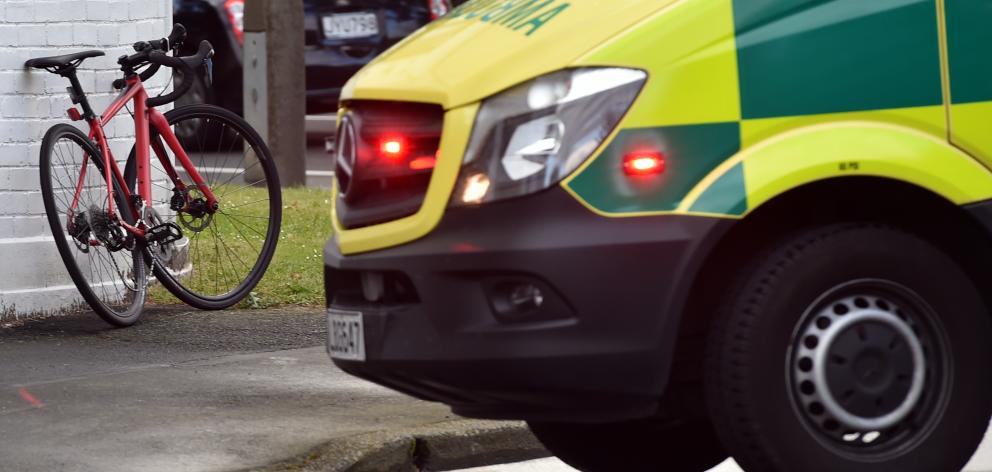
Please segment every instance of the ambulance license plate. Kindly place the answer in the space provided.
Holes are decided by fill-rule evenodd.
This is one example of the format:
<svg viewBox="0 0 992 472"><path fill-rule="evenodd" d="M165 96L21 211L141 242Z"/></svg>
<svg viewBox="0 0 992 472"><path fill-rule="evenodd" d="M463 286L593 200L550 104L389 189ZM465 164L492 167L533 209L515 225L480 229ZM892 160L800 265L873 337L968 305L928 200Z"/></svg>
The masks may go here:
<svg viewBox="0 0 992 472"><path fill-rule="evenodd" d="M358 13L346 13L329 15L322 18L324 34L327 39L344 39L374 36L379 34L377 15L375 13L362 12Z"/></svg>
<svg viewBox="0 0 992 472"><path fill-rule="evenodd" d="M365 361L366 357L365 347L363 313L331 309L328 312L328 340L327 349L330 357L344 360Z"/></svg>

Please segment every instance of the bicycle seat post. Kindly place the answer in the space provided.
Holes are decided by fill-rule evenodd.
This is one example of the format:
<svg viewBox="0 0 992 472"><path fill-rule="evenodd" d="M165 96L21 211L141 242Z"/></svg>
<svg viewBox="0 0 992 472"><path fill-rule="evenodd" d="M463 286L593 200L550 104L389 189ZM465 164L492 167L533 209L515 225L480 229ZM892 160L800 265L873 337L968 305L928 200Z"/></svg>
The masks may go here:
<svg viewBox="0 0 992 472"><path fill-rule="evenodd" d="M70 66L58 72L58 74L69 79L71 86L67 88L73 104L80 104L83 110L83 118L87 120L95 117L84 91L77 77L76 71L76 67Z"/></svg>

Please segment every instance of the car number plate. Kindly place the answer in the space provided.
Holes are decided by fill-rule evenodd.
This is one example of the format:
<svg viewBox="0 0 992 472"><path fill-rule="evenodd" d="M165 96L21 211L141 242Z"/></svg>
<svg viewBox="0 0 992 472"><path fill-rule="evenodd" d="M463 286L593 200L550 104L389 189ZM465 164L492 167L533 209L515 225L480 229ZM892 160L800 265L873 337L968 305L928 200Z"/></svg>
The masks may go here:
<svg viewBox="0 0 992 472"><path fill-rule="evenodd" d="M364 361L366 357L363 318L363 313L330 309L328 313L328 341L327 348L329 355L333 358L348 360Z"/></svg>
<svg viewBox="0 0 992 472"><path fill-rule="evenodd" d="M325 16L322 18L325 37L331 39L342 39L374 36L379 34L378 20L376 14L372 13L344 13Z"/></svg>

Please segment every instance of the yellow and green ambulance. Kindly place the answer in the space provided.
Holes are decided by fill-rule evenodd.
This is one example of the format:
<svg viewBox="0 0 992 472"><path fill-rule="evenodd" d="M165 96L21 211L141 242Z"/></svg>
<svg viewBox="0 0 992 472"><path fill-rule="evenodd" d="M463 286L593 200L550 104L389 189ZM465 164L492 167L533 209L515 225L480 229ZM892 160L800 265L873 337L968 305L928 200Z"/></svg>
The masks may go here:
<svg viewBox="0 0 992 472"><path fill-rule="evenodd" d="M732 455L746 471L950 471L962 469L984 435L992 410L992 326L992 0L472 0L389 50L355 76L343 90L337 138L334 236L325 249L330 356L345 371L421 398L447 403L460 416L524 420L552 452L579 469L590 471L704 470Z"/></svg>

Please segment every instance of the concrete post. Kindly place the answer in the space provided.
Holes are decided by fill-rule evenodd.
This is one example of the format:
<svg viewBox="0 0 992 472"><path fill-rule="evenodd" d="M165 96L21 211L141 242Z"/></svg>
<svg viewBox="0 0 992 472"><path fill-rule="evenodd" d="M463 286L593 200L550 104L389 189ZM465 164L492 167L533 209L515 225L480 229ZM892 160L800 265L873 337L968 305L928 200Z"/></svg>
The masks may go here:
<svg viewBox="0 0 992 472"><path fill-rule="evenodd" d="M281 184L285 186L305 185L306 173L305 112L306 102L304 48L303 0L248 0L245 5L244 28L244 111L246 120L260 133L270 148L275 159ZM257 166L247 172L246 179L253 180L260 178Z"/></svg>

